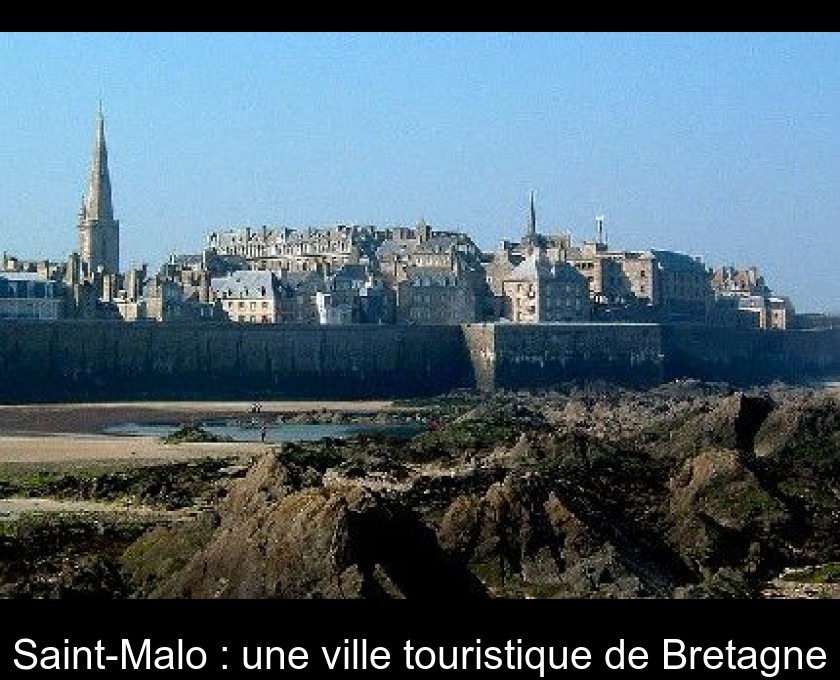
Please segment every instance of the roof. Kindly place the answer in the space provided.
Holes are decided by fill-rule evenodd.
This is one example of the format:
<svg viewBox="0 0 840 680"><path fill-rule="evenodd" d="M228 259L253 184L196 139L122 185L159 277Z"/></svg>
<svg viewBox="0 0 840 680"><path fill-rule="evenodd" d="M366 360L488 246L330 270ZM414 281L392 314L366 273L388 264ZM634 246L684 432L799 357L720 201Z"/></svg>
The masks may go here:
<svg viewBox="0 0 840 680"><path fill-rule="evenodd" d="M442 234L432 236L427 240L417 244L416 252L429 253L445 252L454 247L466 242L457 235L449 234Z"/></svg>
<svg viewBox="0 0 840 680"><path fill-rule="evenodd" d="M333 278L349 279L354 280L366 280L368 275L367 266L362 264L353 264L345 263L332 274Z"/></svg>
<svg viewBox="0 0 840 680"><path fill-rule="evenodd" d="M651 249L650 252L662 268L680 271L690 271L700 269L706 270L703 263L691 256L684 253L665 250L657 250Z"/></svg>
<svg viewBox="0 0 840 680"><path fill-rule="evenodd" d="M202 253L194 254L191 253L187 254L173 254L170 258L169 263L184 266L199 266L203 264L204 260Z"/></svg>
<svg viewBox="0 0 840 680"><path fill-rule="evenodd" d="M211 289L216 293L226 294L231 297L261 297L272 296L278 287L277 279L271 272L254 270L238 270L224 277L211 278Z"/></svg>
<svg viewBox="0 0 840 680"><path fill-rule="evenodd" d="M445 286L449 287L466 285L465 280L452 270L433 267L424 267L408 267L406 270L407 283L410 285L429 286Z"/></svg>
<svg viewBox="0 0 840 680"><path fill-rule="evenodd" d="M551 264L545 261L529 257L505 276L505 281L534 281L540 279L575 278L575 279L584 278L577 270L567 263L561 262Z"/></svg>
<svg viewBox="0 0 840 680"><path fill-rule="evenodd" d="M308 271L306 272L283 272L282 277L280 280L280 285L292 290L309 287L311 289L319 289L323 287L324 279L322 275L315 271Z"/></svg>
<svg viewBox="0 0 840 680"><path fill-rule="evenodd" d="M546 278L551 276L551 268L547 263L538 261L532 257L526 259L514 268L505 278L505 280L536 280L539 278Z"/></svg>
<svg viewBox="0 0 840 680"><path fill-rule="evenodd" d="M6 272L0 271L0 278L4 278L10 281L22 281L45 282L52 281L47 279L35 272L14 272L16 271Z"/></svg>

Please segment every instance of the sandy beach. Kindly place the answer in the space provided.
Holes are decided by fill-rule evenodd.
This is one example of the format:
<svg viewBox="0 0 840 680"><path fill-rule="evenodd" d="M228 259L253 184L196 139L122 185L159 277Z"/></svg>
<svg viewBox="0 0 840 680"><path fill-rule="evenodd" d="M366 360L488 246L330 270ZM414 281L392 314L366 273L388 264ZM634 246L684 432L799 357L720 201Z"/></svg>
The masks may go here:
<svg viewBox="0 0 840 680"><path fill-rule="evenodd" d="M0 405L0 462L43 462L113 460L181 460L207 457L250 456L269 449L269 445L257 443L190 443L168 445L153 437L110 436L99 434L104 428L122 423L190 422L202 419L234 417L250 414L251 402L132 402L128 403ZM298 413L311 411L378 412L395 409L392 401L276 401L260 403L263 416L275 413Z"/></svg>

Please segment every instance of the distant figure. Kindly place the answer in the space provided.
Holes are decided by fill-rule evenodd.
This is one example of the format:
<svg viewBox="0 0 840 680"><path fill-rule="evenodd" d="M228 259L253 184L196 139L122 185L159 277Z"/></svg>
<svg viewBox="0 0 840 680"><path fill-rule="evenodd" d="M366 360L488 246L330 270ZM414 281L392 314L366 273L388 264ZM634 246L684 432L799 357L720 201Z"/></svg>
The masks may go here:
<svg viewBox="0 0 840 680"><path fill-rule="evenodd" d="M267 433L267 429L265 425L263 425L260 432L261 442L265 443Z"/></svg>

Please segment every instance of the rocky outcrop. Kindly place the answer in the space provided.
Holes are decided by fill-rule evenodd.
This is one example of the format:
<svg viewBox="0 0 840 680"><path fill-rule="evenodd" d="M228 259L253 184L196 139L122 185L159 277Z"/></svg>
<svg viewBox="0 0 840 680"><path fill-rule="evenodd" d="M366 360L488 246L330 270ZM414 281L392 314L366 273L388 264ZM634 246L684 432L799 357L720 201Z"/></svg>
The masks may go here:
<svg viewBox="0 0 840 680"><path fill-rule="evenodd" d="M233 485L227 498L219 506L220 523L208 542L180 570L164 579L151 593L152 597L233 598L306 598L481 597L485 592L478 579L448 558L438 545L433 531L407 508L359 485L326 488L315 484L317 473L310 469L300 470L283 464L277 455L266 454L246 477Z"/></svg>
<svg viewBox="0 0 840 680"><path fill-rule="evenodd" d="M755 475L744 463L740 452L732 450L711 450L702 452L686 461L670 480L669 516L671 525L667 538L689 566L696 570L701 579L701 587L708 588L710 596L718 593L720 575L729 573L727 588L747 594L774 573L784 561L784 545L780 539L786 532L790 519L782 503L772 496ZM737 579L731 576L734 569Z"/></svg>
<svg viewBox="0 0 840 680"><path fill-rule="evenodd" d="M736 450L746 453L753 453L755 436L774 407L774 401L768 396L737 393L722 400L706 412L689 419L672 434L670 448L676 455L718 448Z"/></svg>
<svg viewBox="0 0 840 680"><path fill-rule="evenodd" d="M755 438L755 452L757 456L778 458L791 457L809 457L826 458L827 455L840 453L840 398L834 393L809 393L801 395L792 395L768 416L757 432Z"/></svg>
<svg viewBox="0 0 840 680"><path fill-rule="evenodd" d="M155 550L164 553L167 540L184 547L175 562L146 577L143 593L161 597L409 598L534 597L758 597L764 585L786 567L840 562L840 503L836 491L840 482L840 411L834 398L781 389L758 395L680 384L678 389L597 394L545 395L500 404L493 400L406 443L364 439L291 447L259 459L214 508L215 521L186 541L184 529L170 528L155 538ZM135 547L134 564L142 564L142 539Z"/></svg>

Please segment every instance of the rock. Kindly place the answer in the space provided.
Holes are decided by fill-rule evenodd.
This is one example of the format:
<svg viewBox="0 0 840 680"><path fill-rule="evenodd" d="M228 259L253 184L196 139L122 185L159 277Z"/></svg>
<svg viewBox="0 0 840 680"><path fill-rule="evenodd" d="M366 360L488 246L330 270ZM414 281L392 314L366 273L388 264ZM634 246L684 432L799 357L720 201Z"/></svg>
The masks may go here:
<svg viewBox="0 0 840 680"><path fill-rule="evenodd" d="M784 534L789 517L784 506L764 488L761 482L742 460L743 453L732 450L707 450L687 460L669 482L671 527L667 537L690 566L695 568L706 581L721 569L735 567L752 575L767 574L779 565L782 548L780 536Z"/></svg>
<svg viewBox="0 0 840 680"><path fill-rule="evenodd" d="M433 531L412 511L361 486L296 488L295 474L283 465L279 458L270 455L259 461L247 476L235 484L219 508L221 522L211 539L184 567L163 582L151 595L158 597L237 598L375 598L390 597L463 598L483 597L484 590L479 581L445 554L438 545Z"/></svg>
<svg viewBox="0 0 840 680"><path fill-rule="evenodd" d="M755 437L755 452L758 457L786 457L796 459L807 457L825 458L836 457L840 454L840 400L830 392L804 395L791 395L763 422Z"/></svg>
<svg viewBox="0 0 840 680"><path fill-rule="evenodd" d="M711 411L692 417L674 432L671 438L670 449L679 456L707 449L727 449L736 450L746 453L753 453L755 436L774 407L774 401L768 396L750 396L742 393L723 398Z"/></svg>

